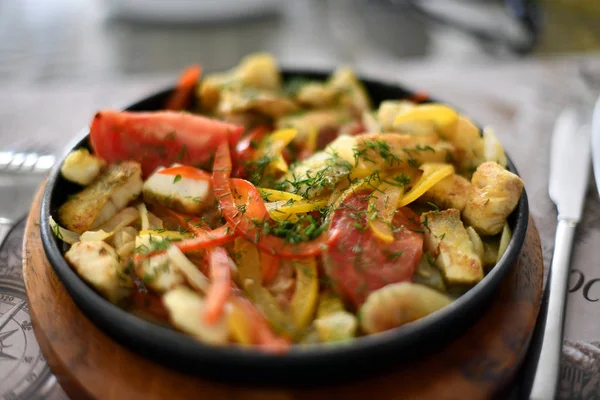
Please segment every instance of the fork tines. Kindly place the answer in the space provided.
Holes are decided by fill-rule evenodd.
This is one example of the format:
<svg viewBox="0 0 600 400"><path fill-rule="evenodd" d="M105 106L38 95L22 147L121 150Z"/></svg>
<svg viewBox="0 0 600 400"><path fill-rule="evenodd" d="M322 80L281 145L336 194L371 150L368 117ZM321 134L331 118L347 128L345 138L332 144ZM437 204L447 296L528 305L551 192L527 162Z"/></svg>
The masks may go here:
<svg viewBox="0 0 600 400"><path fill-rule="evenodd" d="M48 154L41 154L30 152L30 153L7 151L0 151L0 173L14 172L15 173L44 173L51 169L55 162L56 161L55 156Z"/></svg>

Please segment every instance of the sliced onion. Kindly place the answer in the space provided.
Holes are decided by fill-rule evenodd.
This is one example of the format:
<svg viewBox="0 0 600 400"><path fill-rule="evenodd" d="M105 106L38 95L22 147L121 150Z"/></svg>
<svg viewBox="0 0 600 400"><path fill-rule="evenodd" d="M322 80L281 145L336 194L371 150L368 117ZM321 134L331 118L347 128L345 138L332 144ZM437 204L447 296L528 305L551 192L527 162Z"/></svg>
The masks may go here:
<svg viewBox="0 0 600 400"><path fill-rule="evenodd" d="M469 225L466 229L474 248L475 253L479 256L482 262L483 262L485 252L483 242L481 238L477 232L470 226Z"/></svg>
<svg viewBox="0 0 600 400"><path fill-rule="evenodd" d="M178 247L173 245L167 251L168 258L172 263L184 276L188 282L194 289L199 290L205 293L211 285L208 279L184 254Z"/></svg>
<svg viewBox="0 0 600 400"><path fill-rule="evenodd" d="M100 230L96 231L87 231L83 233L80 237L80 241L103 241L110 237L114 234L114 231L108 232L103 231L105 230Z"/></svg>
<svg viewBox="0 0 600 400"><path fill-rule="evenodd" d="M130 225L140 218L140 214L136 208L132 207L128 207L122 210L109 220L98 228L97 231L102 230L106 232L114 232L126 226Z"/></svg>
<svg viewBox="0 0 600 400"><path fill-rule="evenodd" d="M503 167L506 168L507 164L507 159L503 148L492 129L488 127L483 130L484 157L486 161L491 161L496 162Z"/></svg>
<svg viewBox="0 0 600 400"><path fill-rule="evenodd" d="M66 229L62 227L56 223L52 216L50 216L49 221L52 230L57 238L58 238L64 242L71 245L80 241L80 236L76 233Z"/></svg>
<svg viewBox="0 0 600 400"><path fill-rule="evenodd" d="M497 259L496 262L500 262L499 261L505 252L507 248L512 237L512 233L508 224L509 223L505 223L501 236L500 241Z"/></svg>
<svg viewBox="0 0 600 400"><path fill-rule="evenodd" d="M148 215L148 211L146 205L143 203L141 203L137 205L137 209L139 213L140 219L141 230L143 231L151 229L150 228L150 224Z"/></svg>

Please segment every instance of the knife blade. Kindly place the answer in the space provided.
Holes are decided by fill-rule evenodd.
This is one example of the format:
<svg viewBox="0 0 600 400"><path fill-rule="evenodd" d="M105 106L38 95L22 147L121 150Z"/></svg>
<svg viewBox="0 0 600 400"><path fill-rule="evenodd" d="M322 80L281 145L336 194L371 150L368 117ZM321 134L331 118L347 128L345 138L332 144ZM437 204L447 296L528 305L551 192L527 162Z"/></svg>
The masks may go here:
<svg viewBox="0 0 600 400"><path fill-rule="evenodd" d="M549 191L550 197L556 205L558 212L558 219L579 222L581 218L586 193L589 181L590 165L590 128L582 113L573 108L566 108L559 116L556 121L551 143L549 178Z"/></svg>
<svg viewBox="0 0 600 400"><path fill-rule="evenodd" d="M571 251L576 227L582 216L591 167L590 142L590 127L586 120L587 116L575 108L566 108L557 119L551 140L549 186L549 193L558 210L558 218L554 251L542 308L546 312L541 331L541 348L529 397L532 400L549 400L555 398L559 376L562 351L564 319Z"/></svg>
<svg viewBox="0 0 600 400"><path fill-rule="evenodd" d="M596 186L600 197L600 96L595 105L593 116L592 124L591 141L591 146L592 156Z"/></svg>

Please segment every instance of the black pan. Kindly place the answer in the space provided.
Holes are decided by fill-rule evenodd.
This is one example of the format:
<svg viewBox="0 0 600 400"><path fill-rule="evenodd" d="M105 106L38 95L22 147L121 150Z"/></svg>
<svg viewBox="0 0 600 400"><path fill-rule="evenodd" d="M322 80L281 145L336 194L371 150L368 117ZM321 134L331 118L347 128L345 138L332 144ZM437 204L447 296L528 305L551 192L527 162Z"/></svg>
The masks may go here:
<svg viewBox="0 0 600 400"><path fill-rule="evenodd" d="M76 303L91 320L117 341L143 355L184 371L220 380L258 384L296 384L301 386L346 379L367 375L401 362L407 362L424 354L434 352L471 325L488 306L496 290L517 258L524 241L528 222L528 201L524 190L516 209L508 219L514 236L503 257L485 278L452 304L426 317L398 328L378 334L360 338L341 345L298 347L283 355L266 354L256 350L236 347L215 347L203 344L179 332L148 322L117 307L100 296L71 269L63 257L63 245L53 234L49 221L51 214L57 220L58 207L79 188L60 177L61 160L51 171L43 197L40 220L41 237L46 254L55 271ZM375 105L386 99L408 98L413 92L395 84L365 79L364 83ZM130 106L127 110L137 111L162 109L171 88L152 95ZM304 77L324 80L328 74L323 72L288 70L284 75L285 79ZM76 147L88 146L88 130L86 129ZM518 173L509 159L508 167L512 172Z"/></svg>

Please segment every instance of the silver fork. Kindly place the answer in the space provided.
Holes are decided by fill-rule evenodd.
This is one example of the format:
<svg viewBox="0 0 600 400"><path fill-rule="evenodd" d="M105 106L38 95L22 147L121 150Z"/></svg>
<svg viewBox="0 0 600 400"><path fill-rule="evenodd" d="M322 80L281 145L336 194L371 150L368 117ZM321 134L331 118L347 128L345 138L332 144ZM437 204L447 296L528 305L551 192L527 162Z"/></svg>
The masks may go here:
<svg viewBox="0 0 600 400"><path fill-rule="evenodd" d="M32 150L28 151L0 151L0 245L1 245L12 227L27 213L34 193L37 188L41 183L46 174L52 167L56 160L55 156L37 151Z"/></svg>

